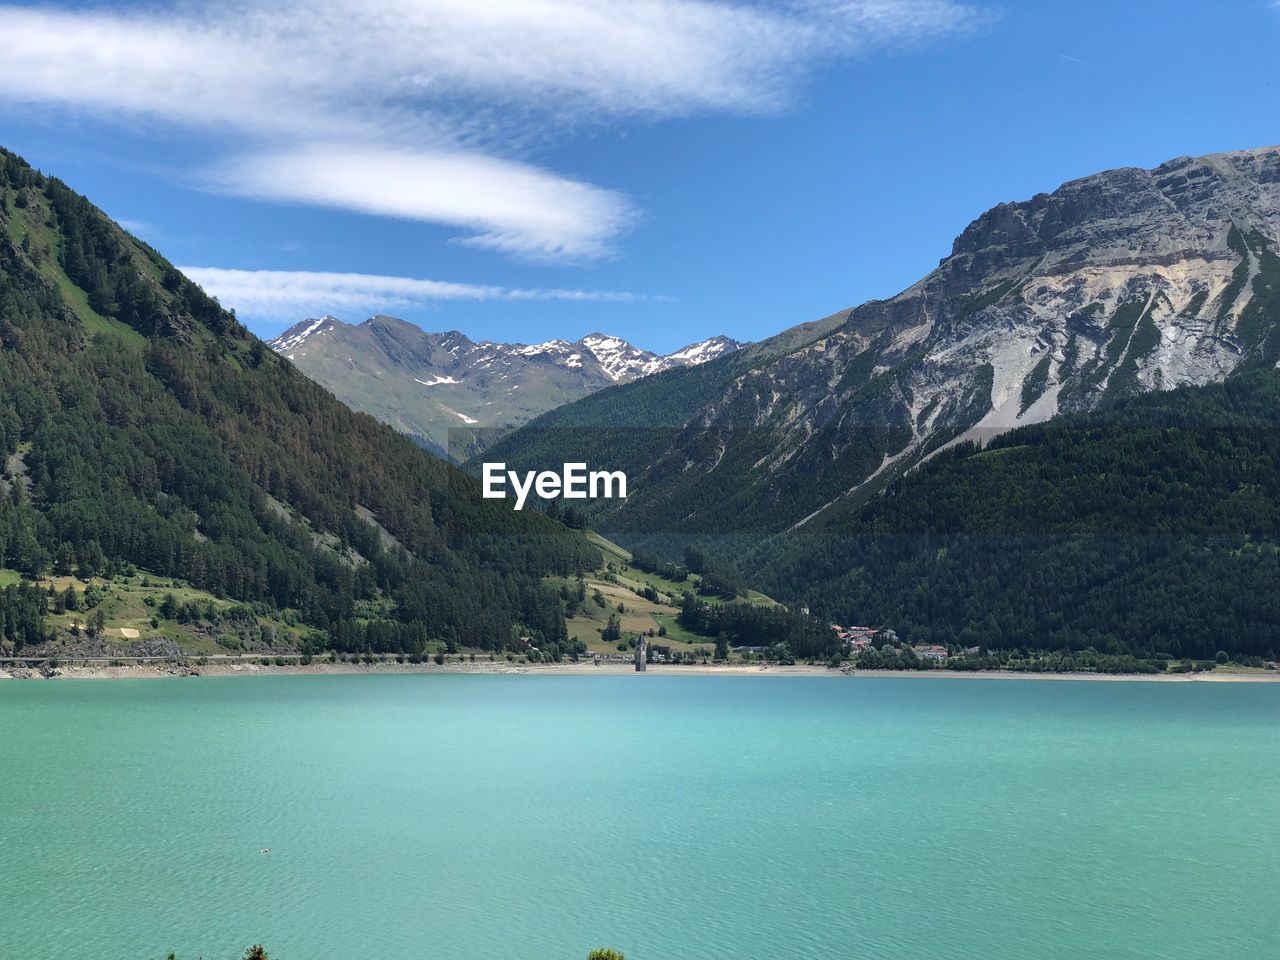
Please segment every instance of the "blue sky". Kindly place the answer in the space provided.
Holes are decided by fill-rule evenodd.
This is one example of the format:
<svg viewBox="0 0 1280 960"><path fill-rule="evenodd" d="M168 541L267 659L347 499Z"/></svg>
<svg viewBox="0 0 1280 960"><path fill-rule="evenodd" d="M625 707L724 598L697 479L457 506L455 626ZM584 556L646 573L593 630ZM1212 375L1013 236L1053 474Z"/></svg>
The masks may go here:
<svg viewBox="0 0 1280 960"><path fill-rule="evenodd" d="M238 4L0 4L0 143L75 187L197 277L260 334L269 337L304 316L327 312L353 322L379 311L475 337L529 342L602 330L663 352L718 332L751 340L903 288L933 267L968 221L999 201L1021 199L1100 169L1280 142L1275 64L1280 42L1280 6L1270 0L962 3L958 0L796 0L766 4L680 0L296 0Z"/></svg>

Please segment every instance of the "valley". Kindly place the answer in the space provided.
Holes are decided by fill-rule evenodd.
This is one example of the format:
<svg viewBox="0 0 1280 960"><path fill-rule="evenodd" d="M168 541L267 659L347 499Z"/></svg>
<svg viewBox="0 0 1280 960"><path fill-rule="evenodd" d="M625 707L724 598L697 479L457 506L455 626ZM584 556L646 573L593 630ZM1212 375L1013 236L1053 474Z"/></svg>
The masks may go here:
<svg viewBox="0 0 1280 960"><path fill-rule="evenodd" d="M923 0L415 0L410 2L0 1L0 960L1262 960L1275 956L1280 719L1280 151L1274 119L1280 0L1228 4Z"/></svg>
<svg viewBox="0 0 1280 960"><path fill-rule="evenodd" d="M847 668L1113 673L1265 669L1280 646L1272 600L1280 477L1274 470L1280 151L1274 148L1098 174L974 220L936 271L895 298L840 312L750 345L719 338L661 358L604 335L525 346L472 341L380 316L353 327L325 318L298 325L268 348L145 244L127 235L63 184L4 154L0 352L0 641L9 657L204 660L539 664L583 660L624 663L641 635L655 663L805 662ZM627 498L541 502L521 511L482 496L478 455L461 471L421 448L430 438L379 410L417 442L348 408L297 369L344 355L351 385L398 382L418 398L470 391L471 401L500 407L493 390L538 400L466 450L527 470L574 461L628 473ZM867 623L879 649L852 648L832 624ZM437 405L442 415L484 435L478 406ZM1118 539L1137 517L1147 539ZM1089 506L1098 489L1108 490L1106 511Z"/></svg>

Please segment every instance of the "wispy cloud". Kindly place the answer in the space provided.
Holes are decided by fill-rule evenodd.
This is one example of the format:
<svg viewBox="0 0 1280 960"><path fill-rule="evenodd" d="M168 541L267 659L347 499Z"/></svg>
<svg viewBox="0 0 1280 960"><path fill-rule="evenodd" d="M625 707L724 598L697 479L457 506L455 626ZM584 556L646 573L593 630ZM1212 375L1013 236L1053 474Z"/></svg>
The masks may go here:
<svg viewBox="0 0 1280 960"><path fill-rule="evenodd" d="M625 292L560 289L526 289L357 273L228 269L216 267L183 266L179 269L226 306L262 319L296 321L299 317L345 311L368 313L379 310L415 308L439 301L516 301L549 300L585 302L632 302L666 299Z"/></svg>
<svg viewBox="0 0 1280 960"><path fill-rule="evenodd" d="M154 232L154 226L148 222L123 218L117 218L116 223L121 227L130 233L136 236L144 237Z"/></svg>
<svg viewBox="0 0 1280 960"><path fill-rule="evenodd" d="M462 228L468 242L524 257L585 258L603 256L634 219L631 202L616 192L520 162L522 148L590 122L621 117L670 118L713 112L756 113L781 109L816 65L838 58L952 33L973 24L976 12L956 0L782 0L774 5L716 0L421 0L246 0L230 4L196 1L115 10L1 5L0 100L63 106L212 133L235 146L214 158L199 182L249 195L417 219Z"/></svg>
<svg viewBox="0 0 1280 960"><path fill-rule="evenodd" d="M379 146L312 144L244 156L225 165L213 175L228 193L342 208L373 214L443 223L468 230L461 242L536 259L593 259L608 253L609 245L635 218L630 204L616 193L547 173L536 167L465 151L387 149Z"/></svg>

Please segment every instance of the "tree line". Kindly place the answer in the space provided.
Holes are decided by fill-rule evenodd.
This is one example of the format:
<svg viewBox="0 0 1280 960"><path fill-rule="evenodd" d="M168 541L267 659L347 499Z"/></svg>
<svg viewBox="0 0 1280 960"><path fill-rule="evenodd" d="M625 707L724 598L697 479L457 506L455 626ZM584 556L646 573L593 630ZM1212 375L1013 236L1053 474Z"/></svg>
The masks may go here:
<svg viewBox="0 0 1280 960"><path fill-rule="evenodd" d="M717 646L716 657L723 660L730 646L756 646L775 648L775 659L799 658L803 659L828 660L840 653L840 642L828 624L812 616L780 606L742 603L711 603L701 600L692 594L685 594L681 600L677 621L687 630L709 637L723 637L723 645Z"/></svg>

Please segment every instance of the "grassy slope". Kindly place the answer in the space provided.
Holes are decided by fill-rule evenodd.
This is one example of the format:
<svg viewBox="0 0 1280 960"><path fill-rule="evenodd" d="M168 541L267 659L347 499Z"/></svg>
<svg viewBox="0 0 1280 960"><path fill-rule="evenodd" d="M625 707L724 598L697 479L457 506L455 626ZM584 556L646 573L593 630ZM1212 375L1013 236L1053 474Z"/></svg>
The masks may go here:
<svg viewBox="0 0 1280 960"><path fill-rule="evenodd" d="M171 594L179 604L194 602L202 606L211 604L221 612L239 605L233 601L221 599L181 581L139 575L111 580L94 578L91 582L106 591L106 597L96 609L88 610L82 601L80 610L57 614L50 612L46 619L48 625L68 630L76 623L83 628L98 609L103 611L106 641L120 644L122 657L135 654L127 647L151 640L172 640L186 653L194 655L224 654L238 651L217 643L216 636L234 639L235 625L182 624L174 620L160 620L157 627L152 627L151 618L159 616L158 610L166 595ZM290 649L303 636L305 629L277 619L257 617L260 626L274 628L280 636L279 649ZM88 585L77 578L66 576L51 576L38 581L42 587L52 586L60 593L70 586L83 598ZM0 570L0 588L21 582L23 578L14 570ZM124 630L137 631L137 637L124 635Z"/></svg>
<svg viewBox="0 0 1280 960"><path fill-rule="evenodd" d="M630 564L632 554L593 531L587 531L587 539L601 549L606 564L586 581L587 600L580 614L568 620L569 635L584 642L591 653L618 653L616 645L604 642L599 633L621 602L625 608L620 618L623 635L645 633L666 627L666 636L653 638L653 642L678 650L704 648L714 645L714 639L688 631L677 623L680 595L697 586L698 578L694 577L684 583L678 583L651 572L637 569ZM732 602L763 604L775 604L774 600L761 593L752 590L747 597ZM647 585L658 593L658 602L646 599L640 594ZM606 601L601 607L592 597L597 590ZM713 603L727 602L717 597L702 597ZM571 582L560 578L554 581L557 586Z"/></svg>
<svg viewBox="0 0 1280 960"><path fill-rule="evenodd" d="M350 407L369 414L412 436L421 438L450 453L479 438L487 442L541 414L591 393L588 385L575 381L571 371L533 368L512 379L481 385L475 381L426 387L419 381L435 371L424 365L392 365L376 355L356 356L321 354L322 344L293 361L306 375L325 386Z"/></svg>
<svg viewBox="0 0 1280 960"><path fill-rule="evenodd" d="M27 190L28 206L20 210L12 201L16 193L10 189L7 194L12 215L5 221L6 229L15 242L20 245L25 241L40 253L40 274L56 286L66 303L91 332L112 334L131 346L141 349L145 343L145 338L130 326L117 320L103 316L91 308L86 292L74 284L57 265L61 250L58 232L48 225L53 217L47 202L37 191Z"/></svg>
<svg viewBox="0 0 1280 960"><path fill-rule="evenodd" d="M599 635L620 602L624 607L620 622L625 636L646 633L665 627L668 635L653 640L680 650L710 646L715 640L690 632L677 623L679 595L697 583L696 577L683 585L630 565L630 553L592 531L585 532L588 540L603 550L605 565L586 579L587 602L579 615L567 620L570 636L583 641L591 653L617 653L616 644L605 643ZM212 604L221 611L240 605L180 581L141 574L132 577L91 581L108 591L102 604L107 640L121 644L121 655L128 655L127 645L166 639L174 641L186 654L203 655L235 653L236 649L216 643L219 634L234 641L234 625L223 628L210 624L183 624L167 619L154 628L151 623L166 595L171 593L178 603ZM308 629L276 618L258 616L259 625L274 628L280 636L279 650L292 649ZM58 615L50 613L46 622L61 629L69 629L73 623L86 624L93 613L82 606L81 610ZM82 597L88 585L73 576L51 576L39 582L61 592L71 585ZM0 588L19 583L23 579L17 571L0 569ZM748 597L734 602L774 604L772 599L753 591ZM644 587L651 586L660 594L657 603L641 596ZM563 578L549 578L555 586L576 582ZM598 590L606 604L600 607L592 598ZM123 635L122 630L138 631L136 637ZM726 601L711 597L710 602L718 603Z"/></svg>

